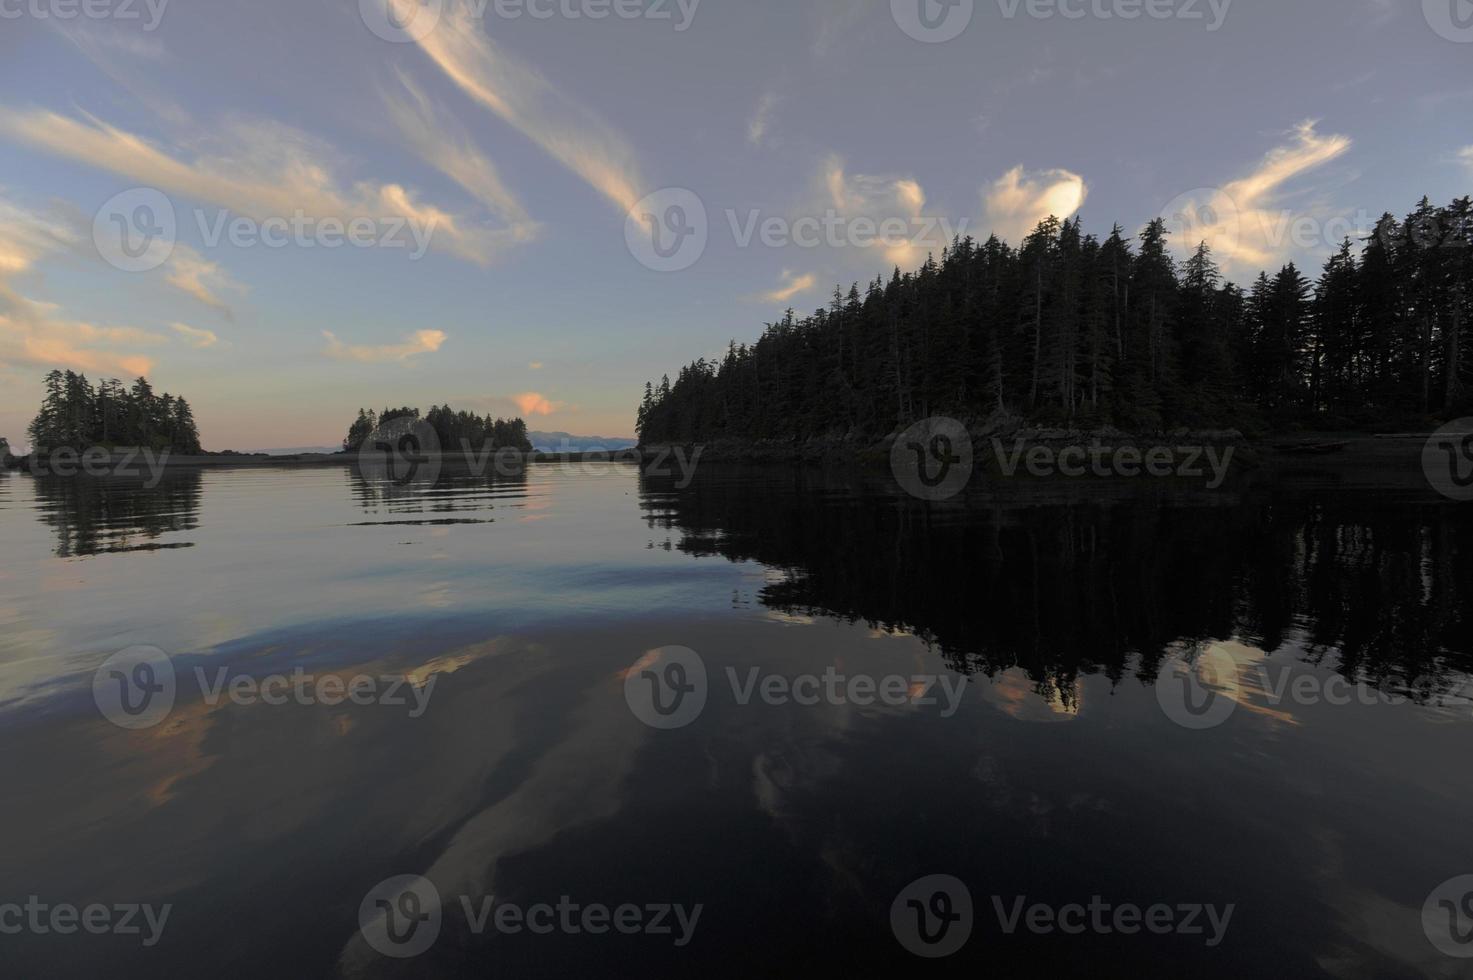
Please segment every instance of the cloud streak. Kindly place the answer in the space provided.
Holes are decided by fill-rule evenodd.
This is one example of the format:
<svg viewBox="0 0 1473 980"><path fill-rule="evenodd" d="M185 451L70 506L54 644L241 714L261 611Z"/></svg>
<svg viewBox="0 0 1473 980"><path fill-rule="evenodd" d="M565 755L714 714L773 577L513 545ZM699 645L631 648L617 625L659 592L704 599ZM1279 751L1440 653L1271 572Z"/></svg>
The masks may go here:
<svg viewBox="0 0 1473 980"><path fill-rule="evenodd" d="M171 328L190 346L196 349L205 349L215 346L219 341L218 335L208 329L196 328L186 324L178 322L171 324Z"/></svg>
<svg viewBox="0 0 1473 980"><path fill-rule="evenodd" d="M334 218L346 224L354 218L402 218L433 229L432 245L481 265L499 242L495 233L470 220L417 201L414 194L399 184L361 181L345 187L333 173L331 149L321 141L289 127L270 122L231 122L216 132L200 134L189 141L203 150L187 161L138 136L90 116L78 119L43 110L21 111L0 107L0 135L54 154L104 169L126 178L193 201L215 205L258 220L302 214L318 220Z"/></svg>
<svg viewBox="0 0 1473 980"><path fill-rule="evenodd" d="M538 227L515 194L504 183L495 164L479 150L466 130L437 104L403 72L397 73L400 89L384 95L385 108L404 139L421 158L454 181L507 227L499 234L506 244L529 241L537 235Z"/></svg>
<svg viewBox="0 0 1473 980"><path fill-rule="evenodd" d="M183 243L177 243L170 259L165 277L167 283L232 321L234 317L232 307L218 295L221 290L243 291L243 287L237 283L215 263L208 261L191 247Z"/></svg>
<svg viewBox="0 0 1473 980"><path fill-rule="evenodd" d="M324 330L323 335L328 341L328 347L322 352L330 359L348 362L373 364L402 362L419 355L438 352L449 336L441 330L419 330L403 343L377 346L348 344L341 341L333 332Z"/></svg>
<svg viewBox="0 0 1473 980"><path fill-rule="evenodd" d="M473 9L461 0L449 0L439 24L416 43L469 97L510 124L627 213L643 196L634 153L624 139L593 113L564 96L535 70L516 61L480 29Z"/></svg>
<svg viewBox="0 0 1473 980"><path fill-rule="evenodd" d="M817 282L816 276L810 273L801 275L797 275L785 269L781 277L784 285L761 295L761 299L768 302L785 303L797 296L814 288Z"/></svg>
<svg viewBox="0 0 1473 980"><path fill-rule="evenodd" d="M1315 121L1305 121L1294 128L1290 142L1270 150L1253 171L1218 188L1185 195L1166 217L1179 247L1188 249L1205 240L1229 268L1254 270L1288 258L1292 245L1284 231L1293 216L1278 204L1288 183L1320 168L1343 156L1353 145L1347 136L1318 134Z"/></svg>

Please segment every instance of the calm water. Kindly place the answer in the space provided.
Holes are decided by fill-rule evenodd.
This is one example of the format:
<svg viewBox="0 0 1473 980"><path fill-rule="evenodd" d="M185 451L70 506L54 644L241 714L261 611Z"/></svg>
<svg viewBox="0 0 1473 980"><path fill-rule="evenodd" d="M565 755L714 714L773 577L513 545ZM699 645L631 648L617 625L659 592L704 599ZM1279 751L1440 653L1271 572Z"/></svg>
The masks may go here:
<svg viewBox="0 0 1473 980"><path fill-rule="evenodd" d="M5 749L0 902L170 906L158 937L29 929L0 937L7 976L381 976L1016 975L1090 968L1100 975L1468 977L1465 936L1473 911L1452 879L1473 873L1473 687L1473 513L1427 491L1265 478L1212 493L1143 484L982 490L952 505L922 505L874 477L797 470L704 468L689 487L612 465L489 478L446 472L435 485L397 486L337 468L179 472L151 491L134 482L0 475L0 723ZM137 645L164 650L176 681L172 707L149 727L120 728L100 711L116 678L100 665ZM415 958L386 957L359 927L381 881L421 875L441 901L437 917L391 888L384 915L439 929ZM632 906L642 931L557 926L543 934L466 915L494 895L494 908ZM295 672L313 682L367 678L363 703L221 694ZM1029 929L1029 906L1065 926L1095 903L1104 927ZM1166 906L1159 934L1117 912ZM964 938L949 958L919 959L906 944L934 952Z"/></svg>

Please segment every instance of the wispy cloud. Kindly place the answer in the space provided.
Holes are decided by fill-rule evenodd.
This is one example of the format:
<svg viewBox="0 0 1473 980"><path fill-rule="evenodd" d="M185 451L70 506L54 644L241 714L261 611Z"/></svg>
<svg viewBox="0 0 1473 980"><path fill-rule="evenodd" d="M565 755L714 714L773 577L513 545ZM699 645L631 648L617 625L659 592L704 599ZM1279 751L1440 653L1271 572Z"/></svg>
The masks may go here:
<svg viewBox="0 0 1473 980"><path fill-rule="evenodd" d="M781 96L775 91L769 90L763 94L748 124L748 142L755 146L761 146L765 142L773 114L781 100Z"/></svg>
<svg viewBox="0 0 1473 980"><path fill-rule="evenodd" d="M14 284L15 279L31 271L45 256L72 246L75 238L66 226L0 198L0 364L66 368L95 373L147 374L152 368L153 360L128 348L160 344L166 338L137 328L121 326L101 326L60 316L60 306L25 297Z"/></svg>
<svg viewBox="0 0 1473 980"><path fill-rule="evenodd" d="M26 271L45 254L72 246L77 238L67 225L21 208L0 197L0 276Z"/></svg>
<svg viewBox="0 0 1473 980"><path fill-rule="evenodd" d="M984 209L991 231L1006 241L1016 246L1043 220L1051 216L1066 219L1074 215L1083 205L1088 195L1088 187L1082 176L1064 169L1055 169L1031 173L1018 166L1009 171L984 191Z"/></svg>
<svg viewBox="0 0 1473 980"><path fill-rule="evenodd" d="M1352 140L1347 136L1318 134L1315 121L1307 121L1294 128L1291 141L1271 150L1251 172L1216 189L1185 197L1173 215L1165 215L1172 224L1178 247L1192 247L1205 240L1229 268L1255 269L1289 258L1294 245L1284 231L1288 215L1280 205L1287 184L1341 157L1352 147Z"/></svg>
<svg viewBox="0 0 1473 980"><path fill-rule="evenodd" d="M176 243L165 274L166 282L233 321L233 310L219 294L222 290L243 291L244 287L237 283L215 263L207 260L186 243Z"/></svg>
<svg viewBox="0 0 1473 980"><path fill-rule="evenodd" d="M876 12L870 4L853 0L816 0L811 9L818 20L813 47L814 55L824 57L843 42L857 26L876 17Z"/></svg>
<svg viewBox="0 0 1473 980"><path fill-rule="evenodd" d="M449 336L441 330L420 330L404 343L385 345L355 345L343 343L332 331L323 331L323 335L328 341L328 346L324 351L324 355L336 360L360 363L386 363L403 362L415 356L439 351Z"/></svg>
<svg viewBox="0 0 1473 980"><path fill-rule="evenodd" d="M797 296L812 289L817 283L816 275L810 273L798 275L789 270L784 270L781 279L784 284L778 288L762 294L760 298L765 301L779 303L785 303Z"/></svg>
<svg viewBox="0 0 1473 980"><path fill-rule="evenodd" d="M197 349L205 349L215 346L219 341L218 335L208 329L196 328L186 324L178 322L171 324L171 328L182 337L185 343Z"/></svg>
<svg viewBox="0 0 1473 980"><path fill-rule="evenodd" d="M449 0L438 25L417 43L465 93L517 129L627 213L643 196L634 153L624 139L593 113L562 94L536 70L517 61L481 30L473 9L463 0Z"/></svg>
<svg viewBox="0 0 1473 980"><path fill-rule="evenodd" d="M832 156L824 165L823 180L829 206L855 228L854 221L863 217L882 230L886 222L903 221L907 230L904 235L875 234L872 247L883 248L888 262L903 268L919 267L929 253L938 252L950 242L945 230L951 225L927 221L925 212L927 200L924 190L916 180L907 177L877 176L848 173L842 160Z"/></svg>
<svg viewBox="0 0 1473 980"><path fill-rule="evenodd" d="M409 145L421 158L456 182L507 227L501 234L506 244L531 240L537 234L537 224L530 218L521 202L503 181L494 163L480 151L467 131L404 73L400 70L396 74L401 89L384 94L384 102L389 116Z"/></svg>
<svg viewBox="0 0 1473 980"><path fill-rule="evenodd" d="M432 245L483 265L495 243L495 233L470 220L416 200L413 193L397 183L356 182L348 188L334 174L335 153L324 142L292 128L268 121L232 121L217 131L192 135L190 144L203 149L187 161L135 134L112 126L92 116L78 119L43 110L18 111L0 106L0 135L88 164L193 201L215 205L258 220L302 214L316 220L335 219L345 224L357 217L374 219L403 218L433 231Z"/></svg>
<svg viewBox="0 0 1473 980"><path fill-rule="evenodd" d="M1458 157L1460 161L1469 171L1473 176L1473 146L1469 146L1459 152Z"/></svg>

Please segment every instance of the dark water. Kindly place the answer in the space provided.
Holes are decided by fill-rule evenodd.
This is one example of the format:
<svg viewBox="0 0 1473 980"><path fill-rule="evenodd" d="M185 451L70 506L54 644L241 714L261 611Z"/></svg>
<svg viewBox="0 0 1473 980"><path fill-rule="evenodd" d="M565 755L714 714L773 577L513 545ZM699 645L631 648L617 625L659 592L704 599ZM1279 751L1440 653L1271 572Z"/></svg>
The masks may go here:
<svg viewBox="0 0 1473 980"><path fill-rule="evenodd" d="M158 936L29 928L0 934L6 976L289 976L1044 975L1463 977L1473 968L1473 903L1454 879L1472 874L1473 513L1426 490L1267 476L1212 492L1144 483L986 489L945 505L918 503L872 475L704 467L688 487L612 464L481 478L448 471L433 485L399 486L336 469L177 472L152 491L135 482L0 476L0 733L4 733L0 928L6 903L170 906ZM109 656L140 645L164 650L178 682L171 710L148 727L124 728L106 719L93 680ZM435 940L414 958L386 957L359 928L381 881L420 875L440 899ZM401 697L355 703L209 697L218 669L244 684L275 676L394 679ZM468 918L492 895L495 907L632 907L629 935L572 912L544 934ZM667 680L695 687L694 655L705 674L703 709L682 719ZM387 907L406 922L428 909L390 888ZM1138 926L1154 905L1159 932Z"/></svg>

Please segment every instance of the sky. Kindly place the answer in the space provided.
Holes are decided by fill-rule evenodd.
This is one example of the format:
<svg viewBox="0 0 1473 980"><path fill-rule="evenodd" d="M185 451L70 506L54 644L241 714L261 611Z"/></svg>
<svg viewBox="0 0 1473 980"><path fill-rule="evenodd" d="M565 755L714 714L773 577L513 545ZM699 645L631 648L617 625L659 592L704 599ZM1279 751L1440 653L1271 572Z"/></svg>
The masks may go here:
<svg viewBox="0 0 1473 980"><path fill-rule="evenodd" d="M1456 0L256 0L0 0L0 433L20 448L50 368L150 381L190 400L208 450L335 445L360 407L449 404L582 435L629 436L644 382L759 335L765 323L825 305L835 288L917 266L958 233L1018 240L1046 215L1078 216L1099 236L1165 215L1179 251L1206 239L1235 281L1295 260L1313 276L1342 237L1365 233L1385 210L1404 215L1424 194L1442 204L1473 189L1473 4Z"/></svg>

